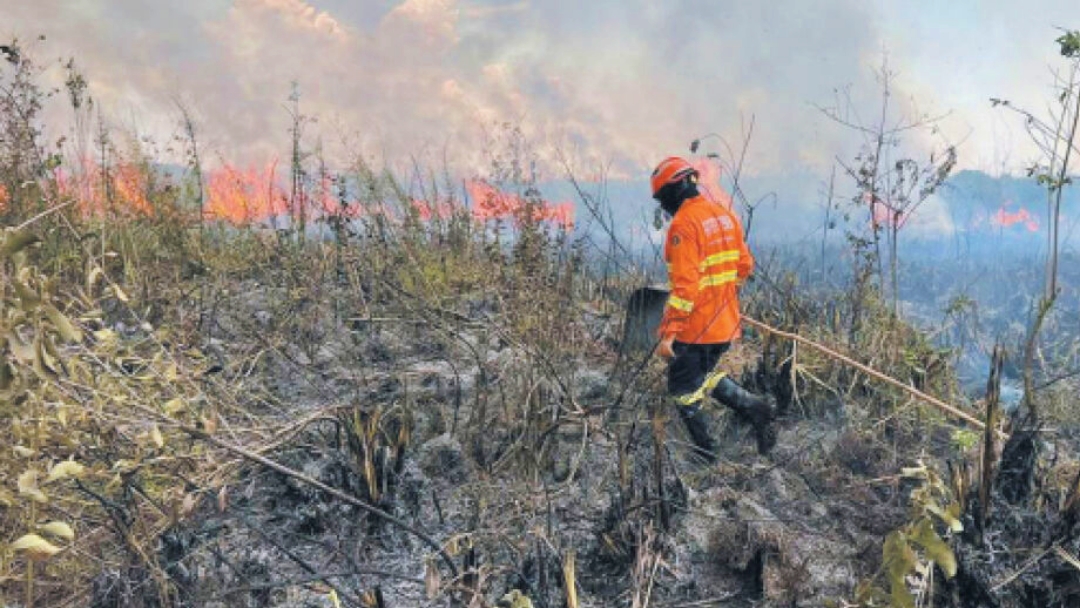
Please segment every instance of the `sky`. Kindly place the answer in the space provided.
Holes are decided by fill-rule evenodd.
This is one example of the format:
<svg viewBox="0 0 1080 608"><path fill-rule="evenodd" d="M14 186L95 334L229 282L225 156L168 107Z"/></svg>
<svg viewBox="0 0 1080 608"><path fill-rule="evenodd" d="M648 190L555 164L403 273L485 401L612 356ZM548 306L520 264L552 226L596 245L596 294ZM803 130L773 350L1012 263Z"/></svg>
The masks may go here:
<svg viewBox="0 0 1080 608"><path fill-rule="evenodd" d="M828 119L819 108L839 104L847 117L870 118L881 100L875 72L885 62L895 74L890 104L906 116L942 116L939 132L913 131L907 142L917 154L948 144L959 145L959 167L998 173L1019 171L1034 158L1019 118L989 104L989 97L1004 97L1041 112L1051 94L1051 67L1062 66L1053 41L1061 28L1080 28L1074 0L896 1L874 0L671 0L185 0L0 0L0 38L19 37L44 66L72 56L86 77L98 108L111 126L164 142L177 133L177 101L192 111L207 158L259 164L288 156L289 98L295 82L302 114L315 120L306 126L307 140L339 163L356 158L391 165L418 158L446 163L456 171L481 174L515 154L513 142L521 142L543 177L559 177L568 168L580 177L638 178L667 155L685 153L689 140L714 132L735 147L752 122L753 134L744 167L748 174L827 174L837 156L851 158L860 142L854 132ZM58 99L50 110L50 134L62 130L72 114ZM705 148L727 153L716 137L705 140ZM45 77L61 77L54 67Z"/></svg>

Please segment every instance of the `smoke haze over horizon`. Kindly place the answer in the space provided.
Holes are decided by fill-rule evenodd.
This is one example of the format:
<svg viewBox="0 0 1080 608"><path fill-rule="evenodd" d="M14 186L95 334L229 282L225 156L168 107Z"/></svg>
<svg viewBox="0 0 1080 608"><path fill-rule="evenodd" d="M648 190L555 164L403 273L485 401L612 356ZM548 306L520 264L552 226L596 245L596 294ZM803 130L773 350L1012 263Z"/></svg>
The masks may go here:
<svg viewBox="0 0 1080 608"><path fill-rule="evenodd" d="M373 162L401 163L413 155L447 158L454 169L479 173L506 147L507 125L519 128L548 177L557 176L565 162L586 179L603 171L618 178L635 178L665 155L684 152L690 139L714 131L735 143L753 116L756 126L745 170L752 174L827 173L835 156L851 156L857 143L853 133L826 119L814 105L832 106L838 90L850 90L855 109L872 112L879 97L873 71L884 59L897 74L893 97L900 108L949 115L942 124L945 141L960 144L960 167L994 172L1019 170L1032 156L1020 120L990 106L988 97L1005 97L1040 110L1048 96L1056 26L1070 27L1067 0L1018 4L1004 1L939 3L836 0L814 3L786 0L770 3L684 1L661 3L640 0L552 1L366 0L196 0L180 3L90 0L76 2L0 0L4 21L0 36L30 41L42 34L47 40L27 45L40 62L72 56L88 78L93 96L110 123L164 139L176 132L176 99L193 110L210 157L237 162L263 162L287 154L289 118L284 106L296 81L303 113L319 120L307 130L333 158L360 153Z"/></svg>

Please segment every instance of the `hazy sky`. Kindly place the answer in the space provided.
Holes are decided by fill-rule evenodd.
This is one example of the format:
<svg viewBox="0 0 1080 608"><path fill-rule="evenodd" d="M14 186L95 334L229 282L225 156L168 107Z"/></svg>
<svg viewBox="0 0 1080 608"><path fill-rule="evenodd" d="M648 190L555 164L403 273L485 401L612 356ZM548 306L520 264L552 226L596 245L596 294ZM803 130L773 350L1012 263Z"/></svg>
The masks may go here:
<svg viewBox="0 0 1080 608"><path fill-rule="evenodd" d="M670 153L684 152L690 138L713 131L735 140L752 114L757 126L747 170L757 173L797 171L827 172L834 155L851 155L851 133L825 119L813 105L832 105L836 90L849 87L860 115L871 116L876 90L873 70L885 57L898 74L894 96L896 106L950 115L943 124L944 137L960 146L960 166L994 171L1022 167L1032 156L1017 118L990 108L988 97L1006 97L1041 109L1049 95L1049 66L1056 65L1055 27L1080 28L1075 0L900 1L832 0L715 1L603 0L183 0L0 0L0 37L48 38L30 46L41 62L73 56L89 78L93 96L114 125L136 128L161 140L175 130L175 99L182 99L195 111L205 145L216 155L241 162L259 162L288 155L288 115L285 108L292 80L299 83L302 111L319 119L308 133L320 136L329 155L362 154L377 161L399 162L412 154L449 158L455 167L478 171L506 136L506 124L519 126L549 173L563 156L584 176L603 163L617 175L636 175Z"/></svg>

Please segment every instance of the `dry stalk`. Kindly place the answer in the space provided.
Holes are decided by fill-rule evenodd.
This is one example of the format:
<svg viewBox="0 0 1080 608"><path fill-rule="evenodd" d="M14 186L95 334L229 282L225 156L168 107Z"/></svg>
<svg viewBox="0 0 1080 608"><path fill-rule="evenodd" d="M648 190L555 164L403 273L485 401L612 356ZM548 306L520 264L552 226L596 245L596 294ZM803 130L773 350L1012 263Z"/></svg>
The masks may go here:
<svg viewBox="0 0 1080 608"><path fill-rule="evenodd" d="M793 333L783 331L751 318L743 316L742 320L749 325L764 331L792 341L799 342L816 350L827 356L854 368L869 376L905 392L922 401L935 407L944 413L967 423L981 430L985 428L985 424L974 416L885 374L818 343ZM1004 432L998 431L999 437L1008 438Z"/></svg>

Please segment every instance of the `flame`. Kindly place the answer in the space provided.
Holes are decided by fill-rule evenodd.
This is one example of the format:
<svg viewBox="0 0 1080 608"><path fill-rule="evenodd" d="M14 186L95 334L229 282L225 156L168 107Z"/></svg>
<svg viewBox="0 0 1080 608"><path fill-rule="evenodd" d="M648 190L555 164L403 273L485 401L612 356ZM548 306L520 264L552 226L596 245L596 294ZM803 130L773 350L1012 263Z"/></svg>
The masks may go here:
<svg viewBox="0 0 1080 608"><path fill-rule="evenodd" d="M245 170L237 169L227 165L209 173L207 181L207 196L204 207L204 218L209 219L220 219L239 225L265 220L274 216L286 214L289 210L288 197L277 181L276 161L261 169L253 167Z"/></svg>
<svg viewBox="0 0 1080 608"><path fill-rule="evenodd" d="M419 219L423 221L429 221L435 218L442 220L448 219L452 216L454 208L454 203L452 199L444 198L433 203L427 201L422 199L413 199L411 203Z"/></svg>
<svg viewBox="0 0 1080 608"><path fill-rule="evenodd" d="M718 162L714 162L707 158L693 158L690 163L699 174L698 181L699 191L712 201L721 205L730 210L732 206L732 196L725 191L721 184L722 171Z"/></svg>
<svg viewBox="0 0 1080 608"><path fill-rule="evenodd" d="M333 217L355 219L367 214L391 214L379 204L366 204L350 195L347 200L345 186L326 171L321 174L316 187L308 189L293 208L276 160L262 167L254 166L242 168L226 164L204 171L203 219L246 225L302 212L311 220ZM53 174L59 195L77 202L77 209L85 216L111 217L119 215L150 216L159 211L155 206L158 187L152 176L153 168L141 163L123 161L104 168L90 159L56 169ZM570 202L556 203L507 193L483 180L476 179L465 182L465 192L475 202L470 213L477 223L503 218L521 222L524 213L531 213L533 220L568 229L574 225L574 207ZM449 219L459 204L455 197L443 197L432 201L414 197L406 201L420 220ZM9 205L10 198L6 190L0 185L0 210ZM166 190L172 186L162 182Z"/></svg>
<svg viewBox="0 0 1080 608"><path fill-rule="evenodd" d="M355 219L361 216L364 210L359 201L346 199L346 193L342 192L342 186L328 173L324 172L320 179L320 187L315 194L315 198L321 217L336 217L348 219Z"/></svg>
<svg viewBox="0 0 1080 608"><path fill-rule="evenodd" d="M1006 201L990 218L990 223L994 226L1005 228L1022 223L1029 232L1037 232L1039 229L1039 223L1037 217L1032 214L1024 207L1020 207L1018 211L1014 212L1007 211L1006 208L1011 203Z"/></svg>
<svg viewBox="0 0 1080 608"><path fill-rule="evenodd" d="M101 166L87 159L73 165L71 172L60 168L53 172L58 192L62 197L74 198L81 213L87 216L122 215L150 215L154 212L150 201L151 185L147 177L146 168L138 163L123 161L107 166Z"/></svg>
<svg viewBox="0 0 1080 608"><path fill-rule="evenodd" d="M544 200L532 201L515 194L505 192L483 180L474 179L466 182L465 187L467 193L473 202L473 218L479 221L510 218L520 221L525 210L531 209L534 221L546 221L565 229L572 228L574 223L574 209L571 202L554 203Z"/></svg>
<svg viewBox="0 0 1080 608"><path fill-rule="evenodd" d="M153 209L147 197L148 191L147 174L142 168L131 163L124 163L115 168L113 178L113 185L116 197L126 210L134 212L138 215L149 215Z"/></svg>

